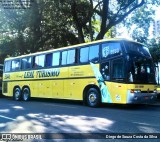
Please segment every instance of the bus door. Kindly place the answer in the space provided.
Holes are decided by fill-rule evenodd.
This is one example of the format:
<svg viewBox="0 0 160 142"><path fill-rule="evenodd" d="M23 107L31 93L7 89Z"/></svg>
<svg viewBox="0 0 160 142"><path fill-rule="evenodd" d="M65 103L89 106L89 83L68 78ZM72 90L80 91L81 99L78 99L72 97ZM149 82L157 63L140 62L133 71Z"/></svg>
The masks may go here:
<svg viewBox="0 0 160 142"><path fill-rule="evenodd" d="M125 70L125 64L123 59L121 57L120 59L116 59L111 61L111 83L112 81L111 86L111 91L110 95L111 93L113 103L126 103L126 98L127 88L125 82L124 84L125 80L125 75L126 77Z"/></svg>

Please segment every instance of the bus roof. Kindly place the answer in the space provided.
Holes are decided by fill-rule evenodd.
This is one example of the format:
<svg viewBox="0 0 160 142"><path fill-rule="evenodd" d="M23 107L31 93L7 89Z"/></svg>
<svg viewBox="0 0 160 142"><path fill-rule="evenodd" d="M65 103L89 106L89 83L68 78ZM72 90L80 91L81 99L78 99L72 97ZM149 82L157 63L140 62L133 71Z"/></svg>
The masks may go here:
<svg viewBox="0 0 160 142"><path fill-rule="evenodd" d="M82 46L94 44L103 42L108 41L128 41L137 43L141 44L143 43L136 42L136 41L123 38L106 38L108 39L104 39L90 42L78 44L64 47L59 48L55 49L45 50L47 51L41 51L33 53L22 55L14 57L9 57L4 60L10 60L14 59L19 58L30 56L32 56L36 55L49 53L55 51L59 51L63 49L65 49L63 50L73 48L78 46L80 46L78 47Z"/></svg>

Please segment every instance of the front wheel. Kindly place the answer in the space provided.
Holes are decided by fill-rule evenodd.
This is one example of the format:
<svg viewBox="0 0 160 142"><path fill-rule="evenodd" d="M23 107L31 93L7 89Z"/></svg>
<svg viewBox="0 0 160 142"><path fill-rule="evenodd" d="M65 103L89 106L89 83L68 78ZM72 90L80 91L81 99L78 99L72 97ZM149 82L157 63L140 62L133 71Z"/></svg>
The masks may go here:
<svg viewBox="0 0 160 142"><path fill-rule="evenodd" d="M29 88L24 88L22 92L22 98L24 101L28 101L30 98L30 92Z"/></svg>
<svg viewBox="0 0 160 142"><path fill-rule="evenodd" d="M101 99L100 94L98 90L94 88L90 88L87 93L87 102L88 106L93 107L98 107L100 105L101 101Z"/></svg>
<svg viewBox="0 0 160 142"><path fill-rule="evenodd" d="M21 99L21 89L17 87L17 88L14 89L13 94L13 99L17 101L20 101Z"/></svg>

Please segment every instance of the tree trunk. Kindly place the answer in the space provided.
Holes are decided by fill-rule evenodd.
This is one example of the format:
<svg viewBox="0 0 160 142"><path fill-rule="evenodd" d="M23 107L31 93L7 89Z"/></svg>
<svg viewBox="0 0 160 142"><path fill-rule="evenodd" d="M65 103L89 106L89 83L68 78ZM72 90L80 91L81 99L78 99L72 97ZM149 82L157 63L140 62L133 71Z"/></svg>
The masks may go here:
<svg viewBox="0 0 160 142"><path fill-rule="evenodd" d="M79 43L84 43L85 42L84 37L82 25L80 23L77 15L76 6L77 6L75 1L74 0L71 6L71 8L73 19L75 23L76 27L78 31L78 37Z"/></svg>
<svg viewBox="0 0 160 142"><path fill-rule="evenodd" d="M100 31L96 38L96 40L103 39L104 36L107 30L106 28L107 26L107 20L108 14L109 4L109 0L103 0L103 5L102 14L102 18Z"/></svg>

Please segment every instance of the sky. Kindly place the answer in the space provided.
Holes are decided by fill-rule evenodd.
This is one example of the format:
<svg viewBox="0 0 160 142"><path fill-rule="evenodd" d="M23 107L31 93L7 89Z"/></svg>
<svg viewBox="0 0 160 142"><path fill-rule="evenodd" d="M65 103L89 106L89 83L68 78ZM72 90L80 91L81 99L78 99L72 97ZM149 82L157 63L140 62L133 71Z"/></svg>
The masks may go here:
<svg viewBox="0 0 160 142"><path fill-rule="evenodd" d="M160 7L158 7L156 11L156 16L155 14L156 20L160 20Z"/></svg>

